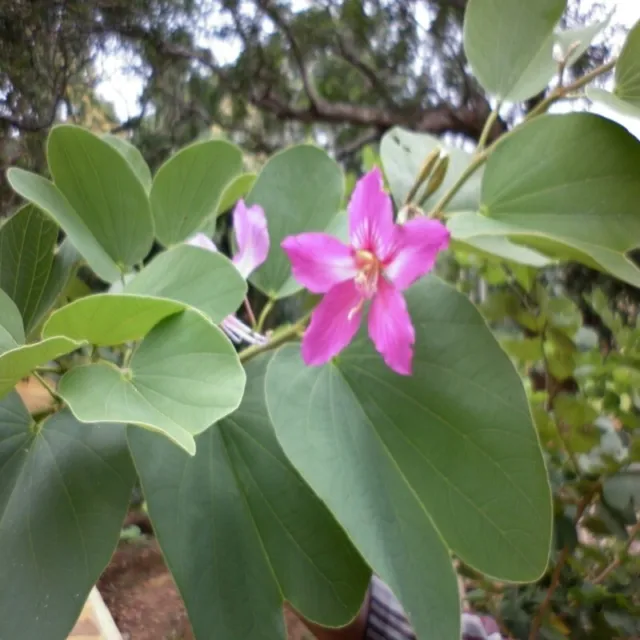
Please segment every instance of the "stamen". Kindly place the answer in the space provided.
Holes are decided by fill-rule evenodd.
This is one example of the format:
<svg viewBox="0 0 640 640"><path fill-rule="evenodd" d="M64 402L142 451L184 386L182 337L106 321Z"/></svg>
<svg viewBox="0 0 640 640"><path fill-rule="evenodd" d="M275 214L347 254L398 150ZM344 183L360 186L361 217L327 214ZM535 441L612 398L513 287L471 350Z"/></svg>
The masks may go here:
<svg viewBox="0 0 640 640"><path fill-rule="evenodd" d="M351 309L348 314L347 318L349 322L352 320L355 315L361 311L364 305L364 299L361 299L356 306Z"/></svg>

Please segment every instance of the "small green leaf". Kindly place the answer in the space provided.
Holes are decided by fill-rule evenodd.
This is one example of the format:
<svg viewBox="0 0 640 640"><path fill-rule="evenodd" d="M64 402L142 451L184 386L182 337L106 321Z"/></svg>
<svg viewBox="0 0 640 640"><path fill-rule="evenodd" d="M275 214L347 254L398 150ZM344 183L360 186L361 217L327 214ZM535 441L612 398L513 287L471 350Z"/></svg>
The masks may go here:
<svg viewBox="0 0 640 640"><path fill-rule="evenodd" d="M119 280L121 273L114 259L108 255L105 249L99 242L85 222L78 214L56 185L36 174L16 168L10 168L7 173L7 179L14 191L38 207L54 219L64 231L71 242L86 260L90 268L103 280L110 283Z"/></svg>
<svg viewBox="0 0 640 640"><path fill-rule="evenodd" d="M220 214L232 208L238 200L244 197L249 193L257 178L256 173L244 173L239 175L231 182L227 186L223 192L216 213Z"/></svg>
<svg viewBox="0 0 640 640"><path fill-rule="evenodd" d="M84 344L61 336L55 336L36 343L24 345L25 336L19 311L11 299L0 288L0 398L4 397L14 387L17 382L28 375L34 369L60 356L71 352Z"/></svg>
<svg viewBox="0 0 640 640"><path fill-rule="evenodd" d="M83 422L111 422L133 424L162 433L192 456L195 452L194 436L236 409L241 401L245 384L245 374L234 349L222 332L199 313L189 309L165 319L150 331L133 354L128 368L122 371L109 363L99 363L76 367L65 374L60 380L58 391L76 417Z"/></svg>
<svg viewBox="0 0 640 640"><path fill-rule="evenodd" d="M104 134L102 137L103 140L112 146L126 159L136 176L143 186L146 192L150 193L152 182L152 177L150 169L140 151L132 144L123 138L110 134Z"/></svg>
<svg viewBox="0 0 640 640"><path fill-rule="evenodd" d="M155 225L156 236L161 243L166 246L185 241L200 228L205 220L217 213L219 204L225 190L242 169L242 155L237 146L222 140L211 140L193 144L181 150L161 166L153 181L150 198Z"/></svg>
<svg viewBox="0 0 640 640"><path fill-rule="evenodd" d="M58 226L34 206L28 205L19 210L0 227L0 287L10 295L21 313L27 334L36 325L48 310L43 298L51 272L58 232Z"/></svg>
<svg viewBox="0 0 640 640"><path fill-rule="evenodd" d="M494 260L497 258L507 262L529 266L537 268L542 268L553 263L552 259L530 248L516 244L503 236L475 236L462 241L453 236L452 247L469 250Z"/></svg>
<svg viewBox="0 0 640 640"><path fill-rule="evenodd" d="M98 294L79 299L63 307L52 314L43 328L43 338L62 335L74 340L83 341L99 346L111 346L141 339L156 325L165 318L181 311L185 308L184 304L170 300L130 294Z"/></svg>
<svg viewBox="0 0 640 640"><path fill-rule="evenodd" d="M123 288L125 293L151 296L173 300L198 309L207 315L215 322L219 322L228 315L234 313L242 303L247 291L247 284L233 264L222 254L187 245L179 245L157 256Z"/></svg>
<svg viewBox="0 0 640 640"><path fill-rule="evenodd" d="M638 21L629 33L616 64L615 71L615 84L613 94L602 89L588 88L587 96L597 102L601 102L618 113L624 116L640 117L640 21Z"/></svg>
<svg viewBox="0 0 640 640"><path fill-rule="evenodd" d="M504 350L511 356L517 360L524 362L536 362L543 359L542 340L539 336L534 338L518 338L502 339L500 343Z"/></svg>
<svg viewBox="0 0 640 640"><path fill-rule="evenodd" d="M551 539L551 502L547 476L524 390L518 375L474 306L461 294L432 276L413 286L407 293L407 303L417 333L412 377L398 376L388 369L366 335L366 330L332 363L322 367L305 367L297 346L282 347L268 367L265 389L269 414L286 455L336 516L369 564L392 588L409 612L418 637L458 638L458 595L446 555L445 545L468 565L503 580L534 580L545 570Z"/></svg>
<svg viewBox="0 0 640 640"><path fill-rule="evenodd" d="M264 398L264 375L268 359L264 357L249 362L246 394L238 410L196 438L197 452L193 458L164 440L140 429L130 429L128 437L155 531L172 574L185 601L196 637L214 637L221 640L286 638L282 612L283 599L309 619L331 627L345 624L357 615L371 574L331 514L295 471L279 447L267 415ZM237 570L241 567L251 567L250 572ZM203 599L202 593L215 595Z"/></svg>
<svg viewBox="0 0 640 640"><path fill-rule="evenodd" d="M254 285L272 298L286 297L300 290L301 286L292 278L290 264L280 245L285 236L312 231L324 231L339 211L344 187L344 178L339 165L322 150L312 145L299 145L287 149L273 156L262 169L246 200L248 204L258 204L262 206L267 217L270 240L270 249L267 261L250 278Z"/></svg>
<svg viewBox="0 0 640 640"><path fill-rule="evenodd" d="M111 145L88 131L72 125L58 125L50 131L47 147L49 167L56 186L64 195L71 206L109 257L119 266L132 267L142 261L150 251L153 240L153 222L147 195L142 184L124 156ZM83 251L82 246L76 245L79 250Z"/></svg>
<svg viewBox="0 0 640 640"><path fill-rule="evenodd" d="M609 24L613 15L614 11L610 11L607 15L604 20L583 27L561 31L557 31L554 36L556 45L560 48L561 57L566 60L564 65L568 68L577 62L588 49L592 42Z"/></svg>
<svg viewBox="0 0 640 640"><path fill-rule="evenodd" d="M24 640L41 640L45 638L66 638L73 627L91 589L106 566L117 544L121 525L127 509L135 477L122 425L87 425L78 423L66 409L35 425L17 394L13 392L0 402L0 468L3 474L0 489L0 561L5 577L0 583L0 637Z"/></svg>
<svg viewBox="0 0 640 640"><path fill-rule="evenodd" d="M554 30L566 7L566 0L538 0L524 3L520 0L469 0L465 13L464 26L464 48L473 72L484 89L505 101L520 102L535 95L544 89L552 78L557 66L553 58Z"/></svg>

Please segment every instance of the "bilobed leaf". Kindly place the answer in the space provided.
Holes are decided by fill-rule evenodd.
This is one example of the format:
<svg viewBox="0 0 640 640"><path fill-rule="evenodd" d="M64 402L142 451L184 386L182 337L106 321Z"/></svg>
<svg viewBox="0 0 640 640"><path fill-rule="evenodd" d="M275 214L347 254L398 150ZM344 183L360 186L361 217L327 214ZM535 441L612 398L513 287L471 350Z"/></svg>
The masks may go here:
<svg viewBox="0 0 640 640"><path fill-rule="evenodd" d="M161 433L191 454L195 453L194 436L237 408L243 395L245 383L245 374L234 349L222 332L198 312L188 309L183 312L164 319L149 332L134 353L127 369L122 370L107 362L80 366L68 371L60 380L58 391L76 417L83 422L109 422L133 424Z"/></svg>
<svg viewBox="0 0 640 640"><path fill-rule="evenodd" d="M363 601L370 572L326 507L311 491L285 457L273 433L264 402L264 374L268 360L264 357L249 362L246 394L238 410L196 438L197 451L193 458L164 440L139 429L129 429L128 438L157 537L188 610L190 622L197 638L215 637L220 640L271 640L286 637L282 608L284 598L307 618L329 626L344 625L355 616Z"/></svg>
<svg viewBox="0 0 640 640"><path fill-rule="evenodd" d="M558 30L554 36L556 45L560 48L562 58L566 58L565 66L568 67L576 63L588 49L594 39L599 34L608 26L613 15L614 11L610 11L607 15L604 20L596 22L580 28L563 30Z"/></svg>
<svg viewBox="0 0 640 640"><path fill-rule="evenodd" d="M111 346L141 339L163 319L184 309L185 305L175 301L131 294L98 294L81 298L55 311L44 325L42 334L44 338L63 335L75 340L84 341L97 346Z"/></svg>
<svg viewBox="0 0 640 640"><path fill-rule="evenodd" d="M199 229L204 221L217 213L219 203L226 188L242 169L242 155L237 146L222 140L211 140L193 144L183 149L169 159L160 168L154 178L150 197L157 239L166 246L184 241Z"/></svg>
<svg viewBox="0 0 640 640"><path fill-rule="evenodd" d="M537 94L546 87L556 71L557 65L553 58L554 30L566 7L566 0L537 0L533 2L523 2L519 0L469 0L465 13L464 26L464 49L474 74L485 90L503 100L511 102L519 102Z"/></svg>
<svg viewBox="0 0 640 640"><path fill-rule="evenodd" d="M135 146L123 138L110 134L104 134L102 137L103 140L115 148L118 152L122 154L141 183L148 194L151 191L152 179L151 171L142 154Z"/></svg>
<svg viewBox="0 0 640 640"><path fill-rule="evenodd" d="M16 168L10 168L7 173L7 178L14 191L38 207L54 219L64 231L71 242L86 260L90 268L105 282L114 282L120 278L121 272L113 258L107 252L84 221L56 185L36 174Z"/></svg>
<svg viewBox="0 0 640 640"><path fill-rule="evenodd" d="M147 195L141 182L125 157L110 144L85 129L70 125L58 125L50 131L47 147L48 164L55 183L93 236L111 259L122 268L134 266L143 260L148 254L153 242L153 222ZM76 245L82 253L83 247Z"/></svg>
<svg viewBox="0 0 640 640"><path fill-rule="evenodd" d="M219 253L213 253L204 249L188 245L178 245L158 255L140 272L133 277L124 288L125 293L158 297L176 301L193 307L203 312L216 322L235 312L241 304L247 290L246 282L229 259Z"/></svg>
<svg viewBox="0 0 640 640"><path fill-rule="evenodd" d="M449 217L447 224L454 238L464 240L480 236L504 236L549 255L566 260L575 260L611 274L626 282L640 286L640 272L625 254L640 244L640 183L637 179L637 168L640 164L640 144L623 127L598 116L582 113L575 114L539 116L499 144L488 160L483 180L481 214L463 213Z"/></svg>
<svg viewBox="0 0 640 640"><path fill-rule="evenodd" d="M324 231L339 211L344 187L344 178L339 165L322 150L312 145L299 145L287 149L273 156L264 166L246 199L247 204L260 204L266 213L270 238L270 249L267 261L249 278L254 285L272 298L286 297L297 292L302 287L292 278L290 263L280 245L285 236L312 231Z"/></svg>
<svg viewBox="0 0 640 640"><path fill-rule="evenodd" d="M27 640L66 638L74 625L91 589L107 564L117 544L121 525L127 509L134 481L134 474L122 425L87 425L78 423L66 409L36 426L17 394L13 392L0 402L0 561L5 577L0 583L0 637Z"/></svg>
<svg viewBox="0 0 640 640"><path fill-rule="evenodd" d="M640 21L638 21L629 33L616 64L614 89L612 93L602 89L588 88L587 96L597 102L601 102L621 115L640 118Z"/></svg>
<svg viewBox="0 0 640 640"><path fill-rule="evenodd" d="M25 344L25 335L21 317L18 309L8 295L0 289L0 399L12 390L16 383L30 373L34 369L60 356L71 352L84 344L79 341L75 341L61 335L54 336L44 340L30 344Z"/></svg>
<svg viewBox="0 0 640 640"><path fill-rule="evenodd" d="M418 637L458 638L458 596L447 555L447 547L474 568L500 579L520 581L537 579L546 567L551 535L551 502L547 476L527 400L518 375L474 306L461 294L431 276L408 290L407 303L417 333L412 377L398 376L387 368L364 333L331 364L321 367L305 367L297 346L282 347L268 367L266 382L267 407L281 445L294 465L343 526L368 563L390 586L410 613Z"/></svg>
<svg viewBox="0 0 640 640"><path fill-rule="evenodd" d="M58 231L57 225L48 217L32 205L27 205L19 210L0 227L0 288L8 293L20 311L27 334L48 309L41 303L52 267Z"/></svg>
<svg viewBox="0 0 640 640"><path fill-rule="evenodd" d="M383 135L381 143L381 157L385 176L397 209L402 206L420 172L423 162L430 153L440 147L449 157L449 166L443 184L423 205L426 212L445 193L450 189L470 162L471 156L463 150L448 146L432 135L412 132L400 127L395 127ZM480 200L481 169L470 178L447 206L444 211L472 211L477 210ZM419 201L424 187L416 194Z"/></svg>

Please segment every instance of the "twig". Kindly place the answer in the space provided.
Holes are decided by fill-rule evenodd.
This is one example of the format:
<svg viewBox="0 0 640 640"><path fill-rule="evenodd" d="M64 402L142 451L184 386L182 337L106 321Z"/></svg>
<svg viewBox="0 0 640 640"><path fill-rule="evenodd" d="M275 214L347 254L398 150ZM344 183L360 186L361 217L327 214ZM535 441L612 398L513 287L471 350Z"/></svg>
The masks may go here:
<svg viewBox="0 0 640 640"><path fill-rule="evenodd" d="M259 316L255 331L256 330L259 333L261 333L268 316L274 307L276 302L273 298L269 298L263 307Z"/></svg>
<svg viewBox="0 0 640 640"><path fill-rule="evenodd" d="M54 389L46 380L41 374L36 371L32 372L34 378L43 386L52 398L56 403L63 403L62 399L57 393Z"/></svg>
<svg viewBox="0 0 640 640"><path fill-rule="evenodd" d="M486 121L480 136L476 149L476 154L482 152L482 151L486 144L494 124L499 116L499 111L501 106L501 102L499 101L489 115Z"/></svg>
<svg viewBox="0 0 640 640"><path fill-rule="evenodd" d="M257 330L257 323L256 318L250 303L247 296L244 299L244 306L250 321L253 330Z"/></svg>
<svg viewBox="0 0 640 640"><path fill-rule="evenodd" d="M241 362L245 362L255 357L260 354L274 349L294 338L298 337L305 327L311 315L310 311L297 322L276 334L273 337L269 342L263 345L254 345L240 352L239 357Z"/></svg>
<svg viewBox="0 0 640 640"><path fill-rule="evenodd" d="M565 565L570 554L570 550L569 546L564 546L560 553L552 574L550 584L544 599L532 623L529 635L529 640L538 640L538 634L542 621L550 606L553 595L559 584L561 572ZM595 484L589 493L582 498L578 506L574 524L577 525L585 511L600 488L600 484Z"/></svg>
<svg viewBox="0 0 640 640"><path fill-rule="evenodd" d="M598 67L589 73L568 85L556 88L530 112L522 122L496 140L483 151L476 155L471 162L448 191L440 199L429 214L429 217L438 218L442 217L444 209L467 181L486 161L496 146L519 130L522 126L548 109L554 102L565 96L586 85L597 77L611 70L615 66L617 58Z"/></svg>
<svg viewBox="0 0 640 640"><path fill-rule="evenodd" d="M592 580L592 584L600 584L617 568L621 565L624 556L628 551L635 538L640 532L640 522L637 522L631 529L629 532L629 536L620 553L607 567Z"/></svg>

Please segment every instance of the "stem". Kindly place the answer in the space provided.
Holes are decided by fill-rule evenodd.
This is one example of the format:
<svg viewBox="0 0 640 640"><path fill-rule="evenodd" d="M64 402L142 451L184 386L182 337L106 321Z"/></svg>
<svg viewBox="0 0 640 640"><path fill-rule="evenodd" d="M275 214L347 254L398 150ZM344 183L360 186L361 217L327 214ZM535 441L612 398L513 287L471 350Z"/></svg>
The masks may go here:
<svg viewBox="0 0 640 640"><path fill-rule="evenodd" d="M273 309L276 302L273 298L269 298L260 313L258 320L257 325L255 329L258 333L262 333L263 328L268 316Z"/></svg>
<svg viewBox="0 0 640 640"><path fill-rule="evenodd" d="M46 380L41 374L36 371L32 372L34 378L38 380L39 383L43 386L53 399L57 403L63 403L61 398L50 384Z"/></svg>
<svg viewBox="0 0 640 640"><path fill-rule="evenodd" d="M61 367L56 367L40 366L36 368L36 371L41 374L50 373L58 375L60 375L65 372L64 371Z"/></svg>
<svg viewBox="0 0 640 640"><path fill-rule="evenodd" d="M253 310L247 297L245 297L243 303L251 324L251 326L254 331L257 330L257 322Z"/></svg>
<svg viewBox="0 0 640 640"><path fill-rule="evenodd" d="M615 569L621 565L623 557L628 551L635 538L640 532L640 521L633 526L629 532L629 536L619 555L599 574L592 580L592 584L601 584Z"/></svg>
<svg viewBox="0 0 640 640"><path fill-rule="evenodd" d="M300 331L304 329L311 315L310 311L297 322L276 334L269 342L263 345L254 345L240 352L239 357L241 362L245 362L255 357L260 354L274 349L285 343L299 335Z"/></svg>
<svg viewBox="0 0 640 640"><path fill-rule="evenodd" d="M550 606L553 595L559 584L560 579L560 575L567 561L570 554L570 548L566 545L561 551L556 564L552 575L550 584L544 599L531 625L529 636L529 640L538 640L538 633L544 617ZM586 509L599 490L599 485L595 485L589 493L583 497L578 506L576 516L574 523L577 525Z"/></svg>
<svg viewBox="0 0 640 640"><path fill-rule="evenodd" d="M547 110L554 102L588 84L597 77L609 71L615 67L617 58L600 66L568 85L554 89L539 105L528 114L522 122L517 125L510 131L501 136L484 150L477 154L469 165L452 186L435 205L428 217L441 218L444 209L467 181L487 160L489 156L498 144L510 136L528 122Z"/></svg>
<svg viewBox="0 0 640 640"><path fill-rule="evenodd" d="M501 107L501 103L499 100L495 108L492 110L485 123L478 142L476 149L476 154L480 153L485 146L489 136L492 128L496 121L499 116L499 111Z"/></svg>

